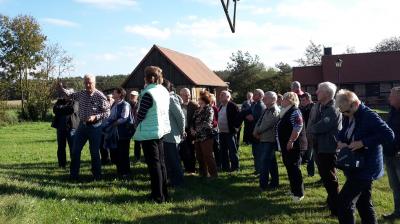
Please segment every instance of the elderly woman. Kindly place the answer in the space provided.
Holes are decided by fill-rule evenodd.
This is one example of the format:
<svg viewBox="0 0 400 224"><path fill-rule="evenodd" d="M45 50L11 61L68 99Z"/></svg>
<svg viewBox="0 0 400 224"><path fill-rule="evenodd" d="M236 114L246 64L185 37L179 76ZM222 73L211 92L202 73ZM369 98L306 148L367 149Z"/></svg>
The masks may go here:
<svg viewBox="0 0 400 224"><path fill-rule="evenodd" d="M261 117L256 124L253 133L254 137L259 140L258 147L259 154L260 174L259 178L260 188L265 191L268 187L272 189L276 188L278 186L279 182L278 168L275 154L276 144L276 137L275 128L277 123L279 119L279 114L280 110L276 104L277 98L277 93L268 90L265 94L263 101L266 107ZM271 182L268 186L269 178L269 174L271 174Z"/></svg>
<svg viewBox="0 0 400 224"><path fill-rule="evenodd" d="M390 142L394 140L394 133L380 117L368 107L361 103L356 94L347 90L340 90L336 96L336 104L343 116L343 127L338 136L338 148L342 149L346 147L355 152L359 152L364 157L365 165L359 169L355 170L345 170L346 181L339 194L338 213L339 223L346 224L351 224L355 223L354 212L356 206L361 218L361 223L377 223L375 212L371 199L372 187L372 181L377 179L383 176L383 166L382 143Z"/></svg>
<svg viewBox="0 0 400 224"><path fill-rule="evenodd" d="M153 66L149 66L145 68L145 87L141 94L137 119L137 128L134 136L134 140L141 141L145 158L149 171L151 179L151 199L158 203L162 203L166 201L168 197L167 186L167 175L164 157L163 138L166 134L170 133L171 129L169 118L169 113L170 95L166 88L161 85L163 79L162 71L159 67Z"/></svg>
<svg viewBox="0 0 400 224"><path fill-rule="evenodd" d="M299 99L296 93L292 92L288 92L283 95L282 106L279 116L280 118L277 125L277 136L278 144L281 150L283 162L286 168L288 175L292 197L293 201L297 202L302 200L304 197L304 187L301 170L300 171L301 159L301 151L307 149L307 142L304 129L302 115L298 107L299 105Z"/></svg>
<svg viewBox="0 0 400 224"><path fill-rule="evenodd" d="M115 155L117 171L118 175L125 177L131 173L130 168L129 151L130 139L133 136L129 134L133 131L128 129L132 127L127 123L133 124L133 119L131 116L131 108L129 103L124 100L126 92L123 88L119 87L114 90L112 95L113 95L114 102L112 106L110 116L108 120L113 126L117 128L118 134L117 149L115 149Z"/></svg>
<svg viewBox="0 0 400 224"><path fill-rule="evenodd" d="M216 163L213 154L213 125L214 111L211 105L211 97L208 91L201 92L198 100L200 107L193 115L193 125L191 131L195 138L195 150L197 159L199 163L199 175L203 177L208 177L210 174L211 178L215 178L218 176Z"/></svg>

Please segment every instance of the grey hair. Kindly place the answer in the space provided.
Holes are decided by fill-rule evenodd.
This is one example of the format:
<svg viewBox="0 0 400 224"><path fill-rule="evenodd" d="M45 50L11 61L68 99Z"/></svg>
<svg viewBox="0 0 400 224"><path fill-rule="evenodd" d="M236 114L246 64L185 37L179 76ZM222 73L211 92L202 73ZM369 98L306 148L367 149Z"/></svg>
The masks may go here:
<svg viewBox="0 0 400 224"><path fill-rule="evenodd" d="M342 108L344 105L349 105L355 102L361 102L358 97L355 93L349 90L343 89L340 89L336 95L336 103L335 101L336 107Z"/></svg>
<svg viewBox="0 0 400 224"><path fill-rule="evenodd" d="M335 95L337 88L337 87L334 83L330 82L323 82L318 85L318 89L319 89L329 94L330 99L333 99Z"/></svg>
<svg viewBox="0 0 400 224"><path fill-rule="evenodd" d="M255 93L259 94L261 97L262 99L264 96L264 91L261 89L255 89L254 92Z"/></svg>
<svg viewBox="0 0 400 224"><path fill-rule="evenodd" d="M182 88L180 91L180 93L185 92L189 93L190 95L190 90L187 88Z"/></svg>
<svg viewBox="0 0 400 224"><path fill-rule="evenodd" d="M273 91L267 91L265 94L266 97L269 97L273 99L275 103L277 100L277 94Z"/></svg>
<svg viewBox="0 0 400 224"><path fill-rule="evenodd" d="M223 93L229 97L230 99L231 97L231 93L229 91L225 90L221 91L221 93Z"/></svg>
<svg viewBox="0 0 400 224"><path fill-rule="evenodd" d="M291 83L291 89L300 89L301 87L301 85L299 81L295 81Z"/></svg>
<svg viewBox="0 0 400 224"><path fill-rule="evenodd" d="M84 79L93 80L91 81L96 82L96 77L94 75L90 74L85 74L84 77Z"/></svg>

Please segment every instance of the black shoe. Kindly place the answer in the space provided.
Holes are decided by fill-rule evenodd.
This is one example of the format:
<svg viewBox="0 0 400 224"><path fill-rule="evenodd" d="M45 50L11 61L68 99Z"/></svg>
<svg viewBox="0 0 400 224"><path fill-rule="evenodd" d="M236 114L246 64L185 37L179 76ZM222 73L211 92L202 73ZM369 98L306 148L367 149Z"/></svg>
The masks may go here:
<svg viewBox="0 0 400 224"><path fill-rule="evenodd" d="M383 219L388 220L393 220L400 219L400 214L394 213L390 213L392 214L385 214L381 217L383 217Z"/></svg>
<svg viewBox="0 0 400 224"><path fill-rule="evenodd" d="M269 186L268 184L267 190L272 190L270 191L276 190L279 186L280 185L271 184Z"/></svg>

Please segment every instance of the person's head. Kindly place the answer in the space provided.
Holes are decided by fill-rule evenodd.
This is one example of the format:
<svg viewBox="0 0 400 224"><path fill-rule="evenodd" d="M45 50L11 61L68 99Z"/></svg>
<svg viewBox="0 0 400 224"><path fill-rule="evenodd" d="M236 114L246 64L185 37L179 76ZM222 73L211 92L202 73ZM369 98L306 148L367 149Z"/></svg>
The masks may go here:
<svg viewBox="0 0 400 224"><path fill-rule="evenodd" d="M138 97L139 93L136 91L131 91L130 93L130 97L129 98L131 102L137 102L138 101Z"/></svg>
<svg viewBox="0 0 400 224"><path fill-rule="evenodd" d="M336 105L344 116L351 117L355 114L359 107L361 103L357 95L353 92L345 89L340 89L336 95Z"/></svg>
<svg viewBox="0 0 400 224"><path fill-rule="evenodd" d="M88 93L93 93L95 90L96 81L95 76L90 74L86 74L84 77L84 84L86 91L90 92Z"/></svg>
<svg viewBox="0 0 400 224"><path fill-rule="evenodd" d="M216 102L217 104L216 99L216 98L215 94L210 93L210 97L211 101L210 104L214 106L216 106Z"/></svg>
<svg viewBox="0 0 400 224"><path fill-rule="evenodd" d="M206 91L201 91L200 94L198 101L199 105L202 107L203 107L210 104L211 102L211 96L209 92L205 90Z"/></svg>
<svg viewBox="0 0 400 224"><path fill-rule="evenodd" d="M257 102L263 99L264 95L264 91L261 89L256 89L255 91L254 89L253 99L256 103Z"/></svg>
<svg viewBox="0 0 400 224"><path fill-rule="evenodd" d="M247 92L246 98L248 99L246 100L252 101L253 99L253 93L251 92Z"/></svg>
<svg viewBox="0 0 400 224"><path fill-rule="evenodd" d="M276 104L277 100L277 94L275 92L271 91L267 91L264 96L263 101L266 106L269 107L275 104Z"/></svg>
<svg viewBox="0 0 400 224"><path fill-rule="evenodd" d="M185 103L189 102L191 95L190 90L188 88L184 88L180 90L180 97L181 97L183 102Z"/></svg>
<svg viewBox="0 0 400 224"><path fill-rule="evenodd" d="M389 101L390 105L396 108L396 109L400 109L400 86L396 86L398 87L393 87L391 90L391 92L389 96Z"/></svg>
<svg viewBox="0 0 400 224"><path fill-rule="evenodd" d="M169 91L167 92L172 92L173 90L173 84L169 81L167 79L163 79L163 83L161 84Z"/></svg>
<svg viewBox="0 0 400 224"><path fill-rule="evenodd" d="M283 95L281 94L277 94L277 105L280 106L282 105Z"/></svg>
<svg viewBox="0 0 400 224"><path fill-rule="evenodd" d="M221 91L219 98L220 102L224 105L225 105L230 101L231 97L231 95L229 91L225 90L223 91Z"/></svg>
<svg viewBox="0 0 400 224"><path fill-rule="evenodd" d="M162 69L156 66L147 66L144 71L145 75L144 80L146 85L151 84L162 84L163 80L163 78Z"/></svg>
<svg viewBox="0 0 400 224"><path fill-rule="evenodd" d="M323 103L323 104L328 102L334 98L337 88L335 84L330 82L323 82L319 84L316 93L318 101L318 102Z"/></svg>
<svg viewBox="0 0 400 224"><path fill-rule="evenodd" d="M310 104L312 103L312 97L310 93L306 92L298 98L301 98L299 99L300 101L300 106L305 107Z"/></svg>
<svg viewBox="0 0 400 224"><path fill-rule="evenodd" d="M114 101L113 94L107 94L106 99L107 97L107 101L111 104L109 105L112 105Z"/></svg>
<svg viewBox="0 0 400 224"><path fill-rule="evenodd" d="M282 107L284 108L294 106L298 107L299 105L299 100L298 95L294 92L286 92L283 96L282 103Z"/></svg>
<svg viewBox="0 0 400 224"><path fill-rule="evenodd" d="M291 91L295 92L296 93L300 91L301 90L301 86L300 82L296 81L295 81L291 83Z"/></svg>
<svg viewBox="0 0 400 224"><path fill-rule="evenodd" d="M114 89L112 96L113 96L114 100L122 100L124 99L126 95L126 91L121 87L117 87L119 88Z"/></svg>

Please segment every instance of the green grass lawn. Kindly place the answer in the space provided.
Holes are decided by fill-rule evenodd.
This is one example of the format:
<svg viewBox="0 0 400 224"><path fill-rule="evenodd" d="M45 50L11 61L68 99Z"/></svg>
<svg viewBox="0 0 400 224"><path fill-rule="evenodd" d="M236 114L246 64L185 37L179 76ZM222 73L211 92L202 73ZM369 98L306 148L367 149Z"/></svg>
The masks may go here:
<svg viewBox="0 0 400 224"><path fill-rule="evenodd" d="M132 165L134 175L131 180L118 180L115 175L116 171L114 166L107 166L103 168L104 180L97 182L90 182L90 158L87 146L83 151L83 160L81 174L83 178L81 183L68 182L68 172L57 167L55 130L51 128L49 123L24 123L0 128L0 223L278 223L338 223L335 219L328 217L329 212L323 207L326 195L323 186L316 183L319 179L318 175L312 178L306 177L304 166L303 173L305 182L306 196L301 203L293 203L286 193L289 189L286 171L279 161L281 182L281 186L277 191L261 192L258 187L258 179L252 175L253 171L253 165L250 147L242 146L240 150L241 171L234 174L221 173L218 179L210 182L197 177L185 176L186 185L183 189L171 190L172 202L160 205L146 201L146 196L149 192L150 184L145 164L141 163L136 163ZM379 216L384 213L392 210L393 206L391 193L386 177L374 183L373 192L374 205ZM342 184L345 178L341 174L340 179Z"/></svg>

